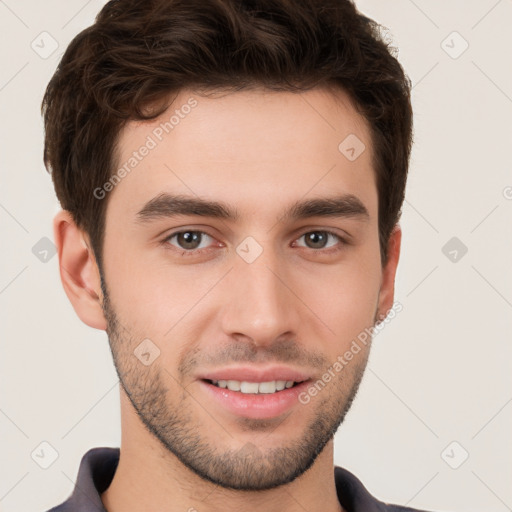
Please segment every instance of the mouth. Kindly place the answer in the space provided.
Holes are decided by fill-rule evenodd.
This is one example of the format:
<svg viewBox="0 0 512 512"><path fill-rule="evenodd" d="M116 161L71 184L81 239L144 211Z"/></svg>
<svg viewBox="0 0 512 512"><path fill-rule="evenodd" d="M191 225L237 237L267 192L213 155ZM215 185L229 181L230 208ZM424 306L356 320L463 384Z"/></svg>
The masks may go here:
<svg viewBox="0 0 512 512"><path fill-rule="evenodd" d="M305 381L292 381L278 380L262 382L255 382L232 380L216 380L202 379L206 382L220 388L227 389L231 391L246 394L274 394L294 387Z"/></svg>
<svg viewBox="0 0 512 512"><path fill-rule="evenodd" d="M299 397L310 386L311 379L300 381L287 380L263 381L249 381L205 379L198 380L204 393L207 403L215 406L218 412L223 411L236 417L242 417L254 419L270 419L280 417L286 413L290 413L300 404Z"/></svg>

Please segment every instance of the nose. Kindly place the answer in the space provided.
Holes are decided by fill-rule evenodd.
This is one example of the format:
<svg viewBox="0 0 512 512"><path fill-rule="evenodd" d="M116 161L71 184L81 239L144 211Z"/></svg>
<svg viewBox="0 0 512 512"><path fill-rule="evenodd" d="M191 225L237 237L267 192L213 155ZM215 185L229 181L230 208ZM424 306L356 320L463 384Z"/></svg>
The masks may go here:
<svg viewBox="0 0 512 512"><path fill-rule="evenodd" d="M280 263L271 249L266 247L256 260L249 263L240 257L236 257L233 270L229 273L225 285L225 293L226 299L222 314L222 325L223 331L228 337L249 338L255 346L268 346L281 337L296 337L300 319L300 300L293 294L293 284L290 269L286 267L285 261Z"/></svg>

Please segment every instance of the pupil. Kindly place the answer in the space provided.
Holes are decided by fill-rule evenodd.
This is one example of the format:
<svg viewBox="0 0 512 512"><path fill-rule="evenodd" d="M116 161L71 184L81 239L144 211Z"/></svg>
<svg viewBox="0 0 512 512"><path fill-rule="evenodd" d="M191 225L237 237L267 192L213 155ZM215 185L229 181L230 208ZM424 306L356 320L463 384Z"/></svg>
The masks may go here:
<svg viewBox="0 0 512 512"><path fill-rule="evenodd" d="M319 241L320 241L319 247L323 247L324 245L326 240L326 236L325 233L321 232L312 232L307 236L307 240L313 242L313 245ZM318 246L315 247L318 248Z"/></svg>
<svg viewBox="0 0 512 512"><path fill-rule="evenodd" d="M197 241L198 242L200 238L199 233L195 232L184 232L179 235L183 241L185 243L180 243L184 248L193 249L198 245Z"/></svg>

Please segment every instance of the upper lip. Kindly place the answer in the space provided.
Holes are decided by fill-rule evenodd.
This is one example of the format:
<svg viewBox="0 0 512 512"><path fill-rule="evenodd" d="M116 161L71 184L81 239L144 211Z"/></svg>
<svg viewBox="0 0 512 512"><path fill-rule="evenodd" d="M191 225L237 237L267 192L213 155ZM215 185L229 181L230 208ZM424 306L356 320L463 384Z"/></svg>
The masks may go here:
<svg viewBox="0 0 512 512"><path fill-rule="evenodd" d="M246 366L244 367L229 367L222 369L218 369L202 373L198 378L205 380L232 380L250 382L269 382L278 380L300 382L310 379L310 375L302 371L287 367L281 366L275 366L264 368L257 368L253 366Z"/></svg>

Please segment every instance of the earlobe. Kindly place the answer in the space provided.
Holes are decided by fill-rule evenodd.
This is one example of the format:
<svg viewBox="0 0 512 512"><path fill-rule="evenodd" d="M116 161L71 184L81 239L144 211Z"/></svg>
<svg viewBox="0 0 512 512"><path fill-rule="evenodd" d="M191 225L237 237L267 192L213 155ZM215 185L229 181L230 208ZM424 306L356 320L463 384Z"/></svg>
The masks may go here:
<svg viewBox="0 0 512 512"><path fill-rule="evenodd" d="M55 217L53 223L55 242L57 246L61 280L66 294L80 319L86 324L94 328L106 330L106 323L101 304L102 298L100 274L92 249L88 244L88 239L85 233L77 227L70 213L62 209Z"/></svg>
<svg viewBox="0 0 512 512"><path fill-rule="evenodd" d="M402 231L398 223L394 228L390 236L388 243L388 258L382 270L382 276L381 287L379 296L378 315L380 320L386 317L388 312L392 308L394 301L394 294L395 278L400 255Z"/></svg>

